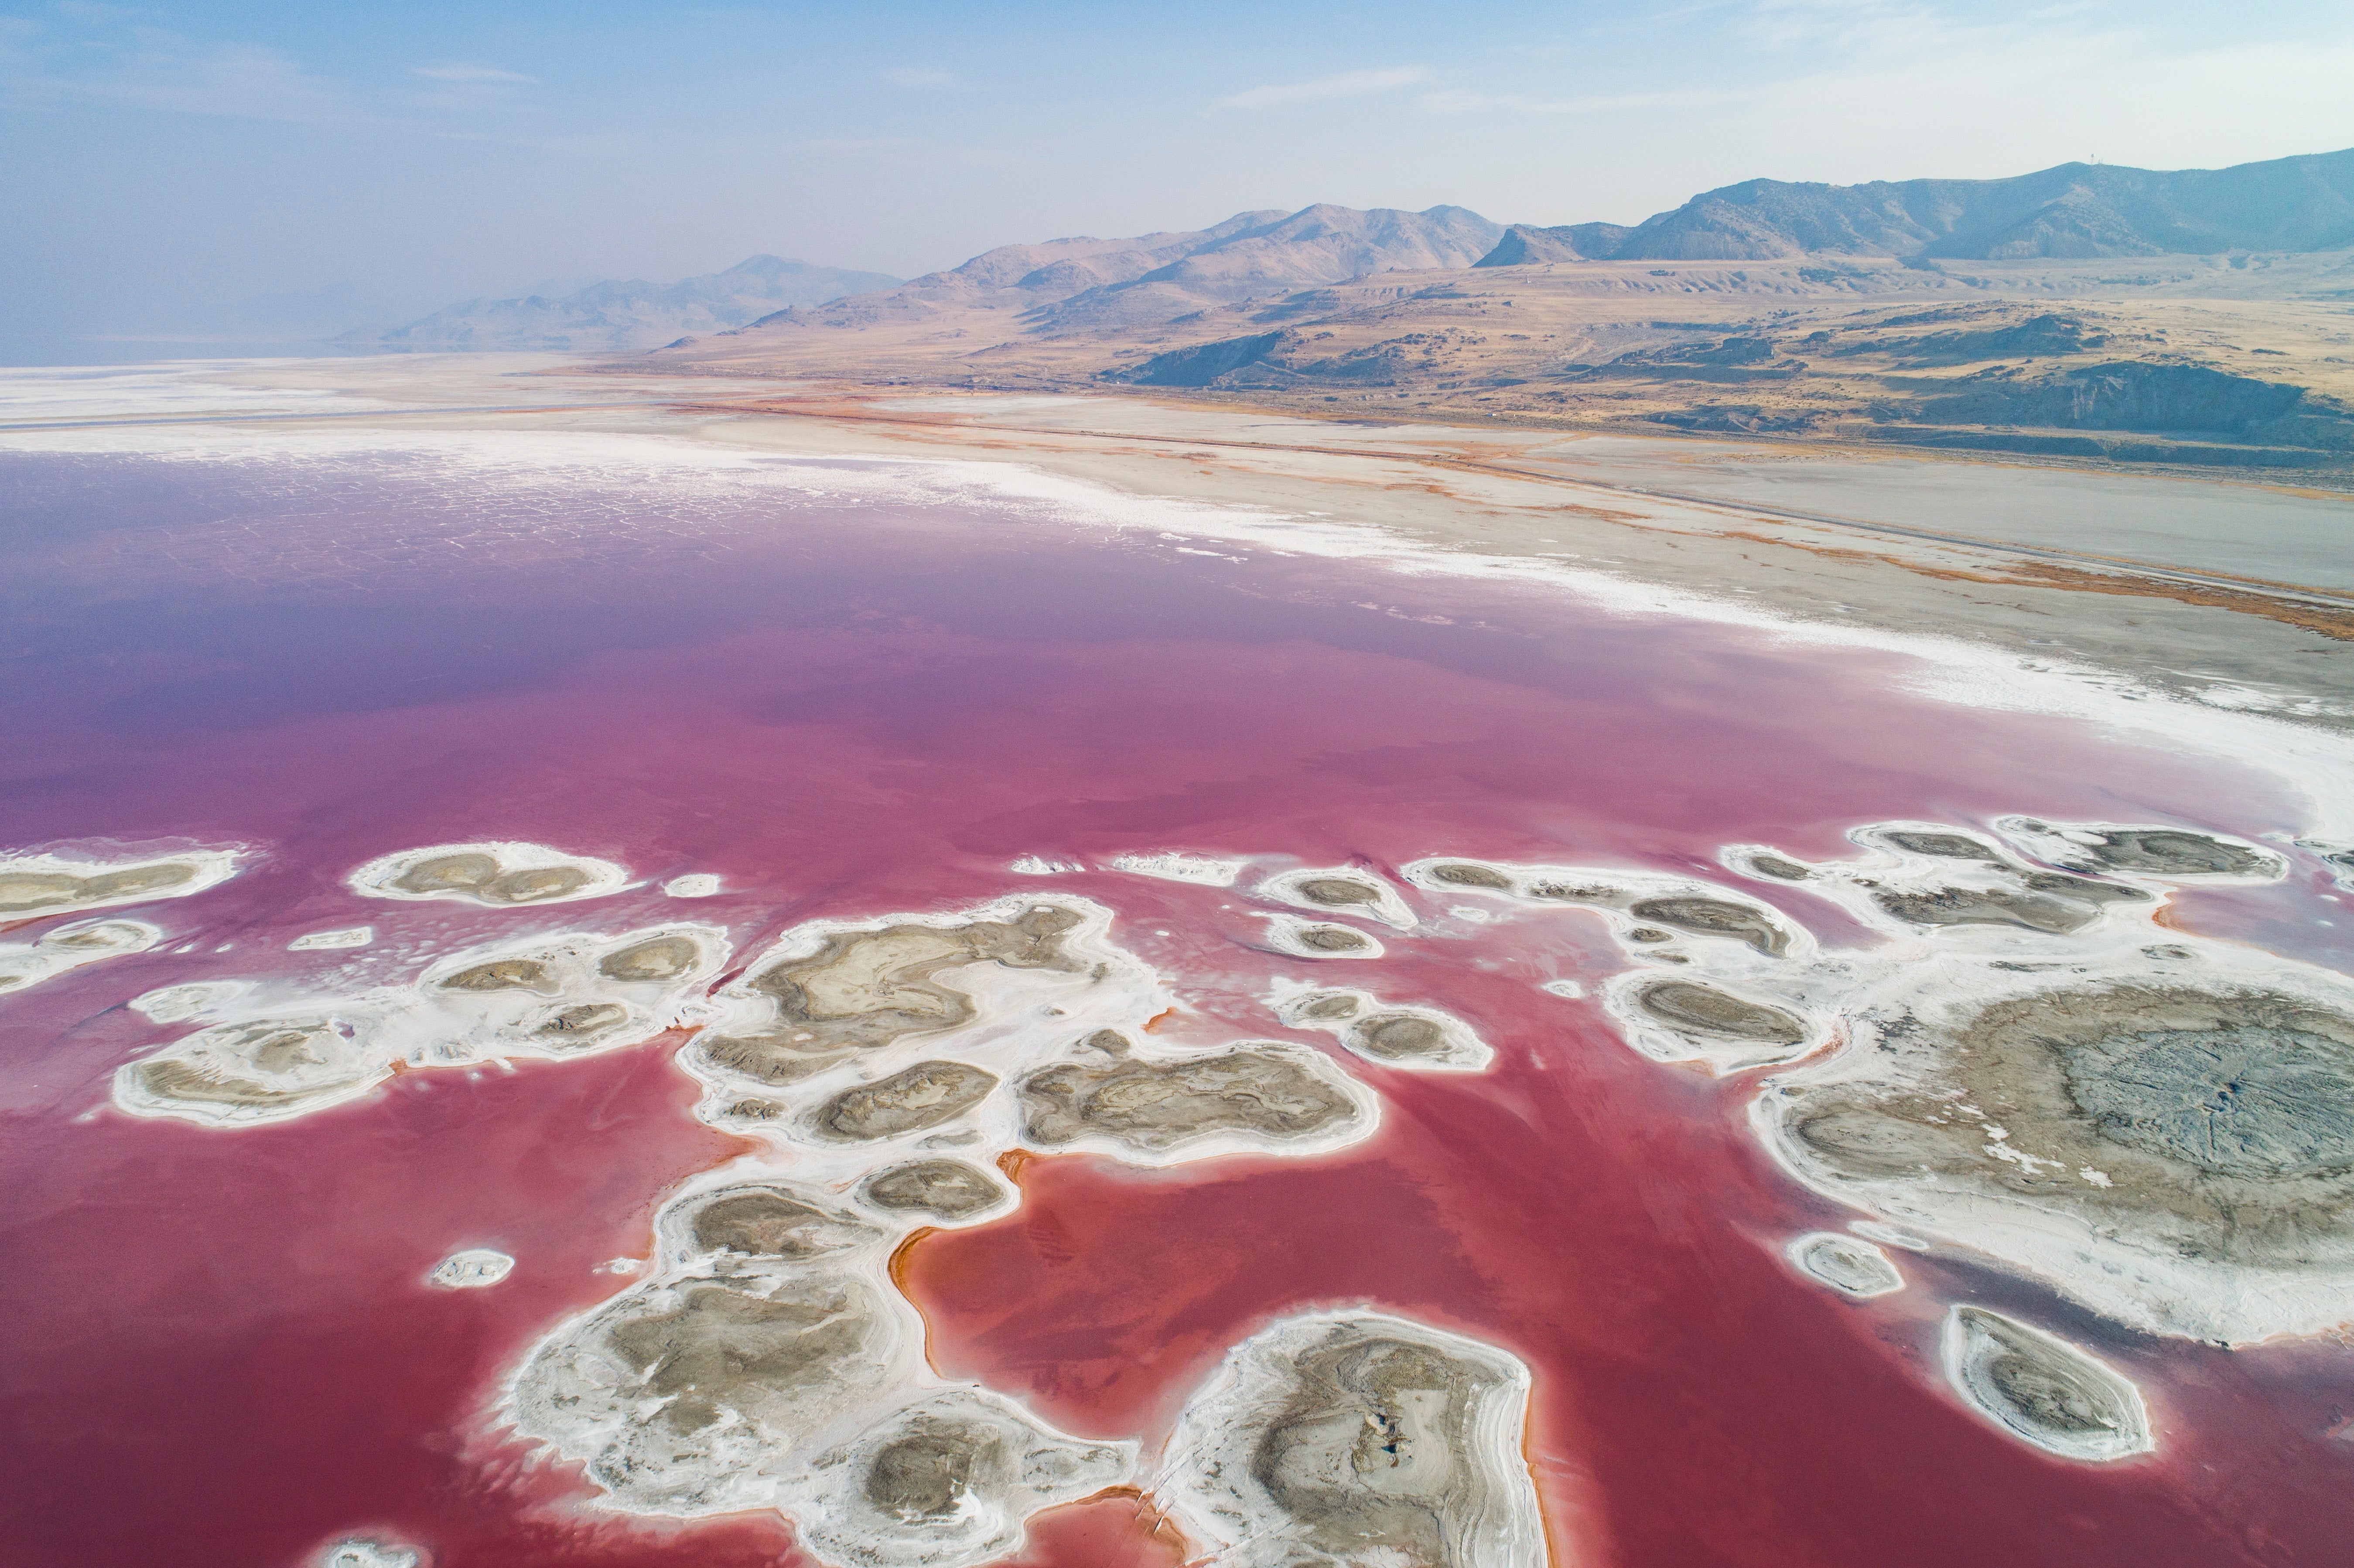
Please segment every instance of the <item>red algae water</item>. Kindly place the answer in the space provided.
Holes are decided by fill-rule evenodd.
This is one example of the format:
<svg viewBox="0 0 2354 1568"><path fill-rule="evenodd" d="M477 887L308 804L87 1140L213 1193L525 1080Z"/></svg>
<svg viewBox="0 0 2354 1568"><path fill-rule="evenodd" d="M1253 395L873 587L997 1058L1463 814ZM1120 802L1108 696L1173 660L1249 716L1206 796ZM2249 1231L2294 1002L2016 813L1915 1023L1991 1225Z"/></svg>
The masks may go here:
<svg viewBox="0 0 2354 1568"><path fill-rule="evenodd" d="M0 1000L7 1306L5 1522L11 1563L297 1566L345 1536L400 1541L450 1564L746 1564L806 1561L775 1514L682 1523L601 1510L578 1467L535 1452L498 1425L503 1384L552 1327L626 1287L664 1195L747 1148L696 1120L677 1034L588 1059L402 1073L369 1097L280 1126L220 1130L112 1110L111 1074L175 1033L124 1004L160 986L328 972L355 955L286 950L304 932L372 924L371 962L415 965L487 936L694 917L727 926L738 961L800 922L953 908L1051 885L1008 870L1024 856L1074 867L1050 883L1114 909L1113 939L1159 970L1182 1000L1153 1033L1172 1045L1286 1035L1261 1000L1278 978L1362 987L1466 1019L1497 1052L1484 1074L1416 1074L1347 1058L1384 1107L1373 1138L1320 1157L1228 1157L1147 1171L1091 1156L1029 1159L1010 1217L914 1241L897 1261L939 1373L979 1381L1076 1436L1155 1446L1229 1348L1288 1313L1366 1305L1511 1351L1533 1374L1525 1447L1554 1562L1581 1564L2261 1565L2339 1562L2354 1520L2354 1369L2308 1347L2230 1351L2134 1334L1957 1251L1903 1255L1907 1290L1853 1303L1797 1276L1783 1245L1854 1217L1787 1177L1745 1123L1755 1084L1646 1061L1591 999L1619 961L1601 923L1566 911L1392 937L1378 961L1320 966L1271 951L1246 892L1103 870L1121 853L1160 850L1395 870L1433 853L1716 877L1726 843L1836 859L1851 826L1897 820L2171 821L2253 837L2298 829L2296 796L2271 773L2061 716L1974 707L1914 691L1917 660L1665 614L1617 615L1542 582L1468 581L1079 522L1002 501L873 484L867 469L779 468L762 482L519 465L482 474L428 453L238 459L12 455L0 460L6 508L4 851L176 844L248 847L241 874L199 895L128 908L165 940ZM2010 1309L2094 1349L2149 1397L2158 1453L2113 1467L2068 1463L2014 1442L1959 1404L1937 1369L1938 1324L1953 1301ZM534 841L629 866L637 885L608 900L520 913L361 899L342 878L378 854L475 839ZM1039 1516L1017 1561L1033 1568L1177 1564L1193 1547L1132 1488ZM2346 964L2328 883L2302 871L2282 888L2182 895L2169 921ZM517 1259L493 1289L429 1289L433 1264L467 1246ZM1818 898L1755 887L1829 945L1875 940ZM718 896L676 904L661 882L716 874Z"/></svg>

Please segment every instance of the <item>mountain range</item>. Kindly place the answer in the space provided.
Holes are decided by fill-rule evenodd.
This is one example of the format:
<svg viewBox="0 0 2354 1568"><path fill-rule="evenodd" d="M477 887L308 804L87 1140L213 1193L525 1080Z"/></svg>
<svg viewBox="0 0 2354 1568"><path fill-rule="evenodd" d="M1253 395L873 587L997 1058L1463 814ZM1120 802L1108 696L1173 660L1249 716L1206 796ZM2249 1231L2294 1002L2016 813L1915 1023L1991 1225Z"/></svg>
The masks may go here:
<svg viewBox="0 0 2354 1568"><path fill-rule="evenodd" d="M2354 150L2204 171L2158 172L2076 163L2009 179L1818 184L1755 180L1709 192L1638 224L1500 225L1463 208L1247 210L1204 229L1005 246L896 287L779 311L748 325L655 352L642 366L856 387L1230 397L1331 417L1510 419L1556 429L1701 433L1995 450L2079 461L2354 474L2354 355L2347 350L2345 302L2354 299Z"/></svg>
<svg viewBox="0 0 2354 1568"><path fill-rule="evenodd" d="M562 296L468 300L393 330L347 333L341 342L406 350L512 349L621 353L749 329L917 327L981 313L1032 336L1160 327L1239 304L1266 303L1388 273L1413 274L1581 262L1775 260L1797 257L1895 258L1929 268L1943 260L2010 261L2354 249L2354 149L2208 170L2158 171L2074 163L2002 180L1922 179L1844 185L1758 179L1712 190L1637 224L1502 225L1461 207L1357 209L1335 205L1243 212L1205 228L1113 238L1084 237L1003 246L912 281L764 256L665 287L640 281L601 282Z"/></svg>
<svg viewBox="0 0 2354 1568"><path fill-rule="evenodd" d="M1384 208L1365 210L1320 204L1290 213L1269 210L1243 212L1207 228L1112 239L1076 238L998 247L951 269L922 276L890 291L781 312L755 325L786 323L855 327L978 309L1015 313L1032 330L1048 331L1131 326L1173 321L1208 308L1289 294L1300 289L1390 272L1468 269L1493 249L1506 228L1464 208L1439 205L1417 213Z"/></svg>
<svg viewBox="0 0 2354 1568"><path fill-rule="evenodd" d="M1754 180L1708 192L1639 224L1501 225L1461 207L1437 206L1418 212L1319 204L1292 212L1245 211L1206 228L1119 238L1075 238L1004 246L887 291L779 311L753 325L867 328L986 312L1013 317L1029 334L1129 329L1181 323L1203 312L1397 272L1401 274L1583 261L1774 260L1803 256L2016 260L2258 251L2297 252L2354 248L2354 150L2201 171L2160 172L2076 163L2006 179L1879 182L1852 185Z"/></svg>
<svg viewBox="0 0 2354 1568"><path fill-rule="evenodd" d="M2159 171L2073 163L2015 177L1987 180L1922 179L1848 185L1754 180L1710 191L1631 228L1597 223L1548 228L1516 225L1478 265L1490 267L1585 260L1771 260L1807 253L1993 260L2104 258L2234 251L2306 252L2354 248L2354 149L2208 170Z"/></svg>
<svg viewBox="0 0 2354 1568"><path fill-rule="evenodd" d="M902 280L887 274L824 267L758 254L731 268L665 286L642 281L601 281L556 298L538 296L464 301L389 332L364 329L345 334L338 342L408 351L515 350L616 352L648 349L686 336L726 331L787 307L894 287Z"/></svg>

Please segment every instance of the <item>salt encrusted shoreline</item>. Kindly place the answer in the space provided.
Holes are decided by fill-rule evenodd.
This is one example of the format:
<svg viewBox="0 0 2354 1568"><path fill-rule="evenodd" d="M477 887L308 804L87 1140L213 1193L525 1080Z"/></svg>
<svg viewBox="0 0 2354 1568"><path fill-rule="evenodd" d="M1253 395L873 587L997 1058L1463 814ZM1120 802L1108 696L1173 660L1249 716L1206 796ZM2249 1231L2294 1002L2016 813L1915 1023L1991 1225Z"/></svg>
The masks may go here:
<svg viewBox="0 0 2354 1568"><path fill-rule="evenodd" d="M1750 1107L1752 1125L1780 1164L1806 1186L1879 1217L1983 1253L2042 1278L2103 1313L2146 1330L2232 1344L2330 1330L2354 1316L2354 1178L2329 1174L2354 1097L2354 981L2285 959L2171 932L2154 944L2147 933L2027 972L2000 958L1958 953L1920 953L1849 1000L1857 1039L1838 1056L1770 1081ZM2264 1090L2233 1115L2255 1141L2218 1152L2205 1170L2172 1148L2163 1075L2106 1076L2107 1040L2178 1057L2184 1105L2216 1093L2199 1074L2237 1075L2229 1041L2244 1031L2340 1043L2304 1047L2300 1068L2337 1085L2330 1097ZM2094 1093L2145 1099L2147 1112L2079 1104ZM2296 1244L2286 1253L2268 1240L2276 1228ZM2132 1022L2105 1021L2120 998Z"/></svg>
<svg viewBox="0 0 2354 1568"><path fill-rule="evenodd" d="M1813 1232L1794 1239L1786 1249L1786 1255L1793 1265L1813 1279L1851 1298L1865 1298L1893 1293L1905 1287L1902 1274L1881 1248L1869 1241L1840 1233Z"/></svg>
<svg viewBox="0 0 2354 1568"><path fill-rule="evenodd" d="M663 1208L652 1277L543 1338L508 1386L505 1412L518 1431L585 1465L609 1507L686 1517L758 1507L789 1513L811 1551L851 1568L962 1568L1018 1550L1029 1514L1126 1479L1135 1465L1133 1443L1080 1443L1052 1431L1003 1395L937 1378L921 1361L922 1320L887 1275L890 1254L918 1225L983 1224L1019 1204L996 1163L1014 1150L1091 1151L1137 1166L1159 1166L1239 1152L1312 1157L1367 1137L1380 1122L1381 1100L1320 1052L1288 1043L1247 1040L1168 1049L1141 1027L1174 1000L1160 975L1111 940L1112 911L1082 897L1012 895L965 909L810 922L783 933L709 1001L705 1027L679 1059L705 1086L698 1118L758 1142L762 1151L692 1185ZM913 1491L889 1508L874 1500L895 1487Z"/></svg>
<svg viewBox="0 0 2354 1568"><path fill-rule="evenodd" d="M427 1275L427 1283L440 1289L487 1288L504 1281L514 1268L515 1259L504 1252L488 1248L470 1248L454 1253L444 1258Z"/></svg>
<svg viewBox="0 0 2354 1568"><path fill-rule="evenodd" d="M544 1336L505 1386L504 1416L519 1434L585 1464L606 1505L632 1512L686 1518L769 1508L793 1517L803 1542L829 1562L862 1568L970 1568L1020 1548L1030 1514L1124 1481L1134 1469L1136 1445L1073 1439L1039 1422L1011 1399L933 1373L922 1357L923 1321L889 1279L888 1260L909 1227L877 1224L783 1176L720 1175L670 1199L657 1216L653 1275Z"/></svg>
<svg viewBox="0 0 2354 1568"><path fill-rule="evenodd" d="M605 896L630 886L630 871L617 863L525 842L486 841L427 846L382 855L353 870L345 880L351 890L365 896L409 901L453 901L490 907L532 906Z"/></svg>
<svg viewBox="0 0 2354 1568"><path fill-rule="evenodd" d="M126 846L122 855L104 859L91 854L50 853L0 854L0 921L48 918L96 909L191 896L229 879L251 852L244 848L204 849L143 853Z"/></svg>
<svg viewBox="0 0 2354 1568"><path fill-rule="evenodd" d="M2225 834L2117 822L2047 822L2015 814L1996 820L1995 828L2021 850L2051 864L2096 875L2149 878L2168 883L2258 886L2280 881L2288 873L2285 856L2258 844Z"/></svg>
<svg viewBox="0 0 2354 1568"><path fill-rule="evenodd" d="M0 1001L91 963L151 949L164 938L161 928L139 920L106 919L74 923L44 931L28 943L0 943Z"/></svg>
<svg viewBox="0 0 2354 1568"><path fill-rule="evenodd" d="M1387 881L1358 866L1341 866L1327 868L1296 868L1265 879L1251 891L1254 898L1275 900L1320 914L1372 919L1399 931L1412 931L1417 924L1416 916Z"/></svg>
<svg viewBox="0 0 2354 1568"><path fill-rule="evenodd" d="M1373 959L1383 957L1386 949L1379 940L1360 928L1333 921L1314 921L1288 914L1265 913L1258 916L1265 921L1264 941L1268 949L1292 957L1311 959Z"/></svg>
<svg viewBox="0 0 2354 1568"><path fill-rule="evenodd" d="M2293 784L2308 800L2306 832L2334 843L2354 835L2354 741L2223 700L2192 701L2108 669L2055 655L2039 633L2029 647L1808 613L1716 585L1659 580L1552 551L1506 550L1352 507L1347 516L1160 493L1159 478L1119 485L1055 471L1056 454L1041 449L1033 463L959 449L945 456L864 450L869 433L843 426L837 445L780 450L773 425L613 430L600 414L596 429L432 428L404 420L340 421L298 429L139 425L12 430L0 442L14 452L116 453L190 464L271 463L300 469L398 457L439 469L445 482L544 496L551 486L663 485L673 494L769 493L790 500L822 485L829 501L893 504L949 503L1100 532L1214 542L1287 556L1341 561L1404 577L1535 589L1624 619L1671 620L1749 630L1776 648L1882 652L1914 662L1896 678L1908 692L1962 708L2063 717L2176 753L2250 761Z"/></svg>
<svg viewBox="0 0 2354 1568"><path fill-rule="evenodd" d="M2160 927L2156 918L2171 887L2191 882L2264 885L2285 874L2280 854L2229 834L2124 823L2053 824L2012 816L1996 832L1929 821L1878 821L1851 829L1852 858L1809 863L1762 845L1728 845L1720 858L1735 874L1827 900L1884 940L1876 947L1826 951L1791 917L1736 890L1623 869L1427 858L1405 868L1415 885L1527 909L1587 908L1606 918L1629 962L1600 988L1605 1012L1632 1048L1661 1063L1695 1062L1718 1075L1778 1067L1749 1107L1753 1127L1779 1163L1806 1185L1875 1216L1997 1257L2123 1321L2152 1330L2232 1343L2330 1330L2354 1314L2354 1178L2330 1174L2354 1158L2354 982L2315 967ZM1991 1063L1980 1033L1996 1021L2048 1014L2066 1025L2002 1022L2021 1043ZM1857 1270L1813 1270L1841 1289L1866 1281ZM2064 1065L2024 1041L2070 1040ZM2037 863L2021 846L2074 864ZM2261 1238L2298 1238L2286 1252Z"/></svg>
<svg viewBox="0 0 2354 1568"><path fill-rule="evenodd" d="M2326 969L2158 925L2166 890L2184 880L2274 881L2280 858L2245 841L2180 830L2101 823L2062 829L2011 817L1999 824L2018 842L2073 853L2092 835L2125 848L2102 860L2099 875L2040 868L1989 835L1935 823L1873 823L1849 833L1864 853L1850 861L1808 863L1753 844L1727 848L1728 866L1829 899L1891 942L1851 961L1829 999L1850 1030L1839 1052L1769 1079L1749 1108L1752 1125L1778 1162L1803 1184L1875 1216L1994 1256L2136 1328L2229 1343L2325 1331L2354 1316L2354 1179L2334 1174L2354 1152L2354 982Z"/></svg>
<svg viewBox="0 0 2354 1568"><path fill-rule="evenodd" d="M350 1537L334 1542L322 1551L313 1561L316 1568L429 1568L423 1553L417 1549L379 1537Z"/></svg>
<svg viewBox="0 0 2354 1568"><path fill-rule="evenodd" d="M704 1025L678 1059L705 1087L696 1116L761 1148L666 1202L652 1274L542 1338L508 1386L505 1409L516 1430L585 1465L609 1507L685 1517L769 1507L793 1517L811 1549L847 1568L970 1568L1020 1547L1030 1514L1129 1478L1135 1445L1070 1439L995 1393L936 1378L921 1361L922 1321L888 1277L891 1251L919 1225L985 1224L1020 1204L997 1161L1018 1151L1088 1151L1145 1168L1241 1152L1314 1158L1371 1135L1382 1101L1322 1051L1246 1038L1172 1048L1143 1027L1176 1001L1165 980L1112 939L1109 907L1060 893L1009 895L970 908L810 922L784 933L706 999L729 948L723 927L683 925L483 944L431 963L412 985L300 1005L250 981L168 988L142 999L152 1013L208 1025L117 1075L123 1108L235 1126L281 1119L365 1094L393 1069L622 1045L679 1021ZM1739 887L1636 870L1430 858L1405 868L1407 884L1506 916L1582 909L1608 926L1626 961L1599 989L1604 1010L1635 1051L1723 1075L1814 1059L1768 1080L1750 1108L1760 1139L1800 1181L1875 1216L2002 1259L2129 1323L2227 1341L2329 1327L2354 1284L2354 1245L2275 1267L2189 1255L2161 1212L2118 1223L2122 1199L2158 1189L2068 1166L1983 1107L1929 1089L1940 1115L1971 1117L1978 1174L1844 1171L1794 1135L1791 1108L1836 1086L1936 1068L1906 1052L2004 1001L2158 980L2181 993L2290 995L2348 1022L2348 1062L2354 1065L2354 982L2155 927L2168 877L2045 869L1995 835L1937 823L1878 822L1853 829L1850 859L1806 863L1757 844L1727 848L1728 871L1830 902L1885 939L1880 948L1824 951L1801 922ZM1518 1447L1528 1372L1502 1351L1374 1313L1297 1318L1241 1345L1191 1404L1161 1461L1170 1507L1223 1563L1278 1565L1342 1521L1410 1555L1440 1543L1457 1563L1541 1563L1544 1547ZM1956 1389L2015 1436L2081 1459L2144 1452L2151 1439L2132 1386L2064 1347L1970 1318L1946 1351ZM1340 1442L1267 1402L1302 1355L1353 1355L1376 1341L1417 1369L1411 1396L1351 1393L1399 1442L1450 1445L1452 1479L1405 1505L1359 1469L1283 1493L1237 1456ZM1265 998L1281 1021L1392 1068L1477 1072L1494 1054L1464 1020L1358 989L1286 981ZM1415 912L1376 874L1345 866L1278 873L1249 896L1383 919L1392 929L1418 930ZM1859 1300L1903 1288L1903 1275L1868 1241L1818 1232L1787 1244L1794 1266ZM1382 945L1356 926L1263 911L1271 946L1300 957L1376 957ZM2002 1356L2042 1358L2094 1416L2042 1412ZM2198 860L2200 835L2107 825L2110 842ZM533 870L498 846L457 846L420 863L482 853L490 880ZM2266 851L2216 837L2214 853L2248 877ZM548 1044L530 1025L578 1012L578 1037ZM1416 1426L1460 1404L1458 1429ZM576 864L557 897L595 885Z"/></svg>
<svg viewBox="0 0 2354 1568"><path fill-rule="evenodd" d="M1114 856L1108 863L1111 869L1132 874L1210 886L1232 887L1249 863L1245 859L1214 857L1172 851L1126 853Z"/></svg>
<svg viewBox="0 0 2354 1568"><path fill-rule="evenodd" d="M844 1186L885 1165L937 1152L981 1166L1012 1150L1090 1151L1148 1166L1237 1152L1318 1154L1369 1136L1379 1121L1379 1099L1318 1053L1277 1042L1239 1041L1173 1050L1161 1045L1142 1027L1177 1000L1159 975L1109 938L1113 911L1088 899L1058 894L1009 896L963 910L811 922L785 933L712 999L708 1026L681 1054L681 1064L706 1086L698 1117L769 1145L798 1174ZM1198 1106L1201 1128L1115 1118L1088 1110L1087 1081L1130 1080L1152 1075L1186 1093L1155 1105ZM1331 1096L1336 1114L1309 1130L1235 1120L1258 1106L1271 1072L1305 1094ZM1214 1081L1227 1064L1237 1076L1230 1092Z"/></svg>
<svg viewBox="0 0 2354 1568"><path fill-rule="evenodd" d="M1152 1490L1193 1540L1209 1548L1201 1561L1229 1568L1288 1568L1299 1563L1443 1563L1454 1568L1539 1568L1549 1560L1543 1521L1523 1447L1531 1375L1520 1360L1495 1347L1387 1314L1363 1309L1301 1314L1278 1321L1235 1347L1183 1408Z"/></svg>
<svg viewBox="0 0 2354 1568"><path fill-rule="evenodd" d="M1386 1066L1423 1072L1481 1072L1491 1066L1496 1053L1464 1021L1436 1008L1409 1004L1385 1004L1371 992L1353 989L1319 987L1301 981L1278 981L1264 1001L1287 1027L1330 1033L1356 1055Z"/></svg>
<svg viewBox="0 0 2354 1568"><path fill-rule="evenodd" d="M1825 1001L1841 982L1843 959L1820 953L1811 934L1766 903L1735 887L1627 868L1518 863L1441 856L1417 860L1404 869L1409 882L1431 892L1503 904L1505 913L1583 910L1604 920L1628 964L1600 987L1604 1009L1631 1049L1660 1064L1693 1064L1718 1076L1794 1061L1817 1052L1836 1037L1835 1012Z"/></svg>
<svg viewBox="0 0 2354 1568"><path fill-rule="evenodd" d="M307 993L283 982L214 982L149 992L141 1010L160 1022L204 1021L207 1025L118 1069L112 1084L115 1107L133 1115L179 1118L218 1127L249 1127L290 1120L362 1097L401 1069L459 1066L519 1058L558 1059L641 1044L687 1021L704 982L722 966L730 946L724 927L676 923L615 934L558 933L470 948L430 964L413 982L344 994Z"/></svg>
<svg viewBox="0 0 2354 1568"><path fill-rule="evenodd" d="M1985 1308L1959 1304L1948 1312L1941 1338L1941 1361L1951 1385L1967 1405L2009 1435L2063 1458L2099 1464L2126 1459L2153 1451L2157 1445L2140 1391L2127 1379L2085 1351L2056 1336Z"/></svg>
<svg viewBox="0 0 2354 1568"><path fill-rule="evenodd" d="M1719 853L1728 870L1761 882L1788 885L1832 902L1865 927L1899 936L1938 934L1950 942L1966 927L1980 927L2029 952L2040 938L2088 935L2123 920L2144 923L2170 882L2142 875L2062 871L2033 864L1993 837L1936 822L1897 821L1860 825L1846 835L1861 852L1845 860L1816 863L1796 859L1762 845L1734 844Z"/></svg>

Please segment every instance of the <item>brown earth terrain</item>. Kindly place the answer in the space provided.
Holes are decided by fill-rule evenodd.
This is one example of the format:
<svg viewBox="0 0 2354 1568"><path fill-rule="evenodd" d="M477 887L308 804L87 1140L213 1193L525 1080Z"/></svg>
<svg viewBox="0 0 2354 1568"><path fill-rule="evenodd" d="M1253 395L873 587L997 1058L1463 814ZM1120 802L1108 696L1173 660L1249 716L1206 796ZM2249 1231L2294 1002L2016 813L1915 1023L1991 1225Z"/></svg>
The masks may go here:
<svg viewBox="0 0 2354 1568"><path fill-rule="evenodd" d="M2354 489L2354 249L2297 254L1971 260L1803 256L1760 261L1543 261L1373 274L1196 310L1165 321L1058 309L1042 286L957 289L927 285L783 313L754 326L673 346L632 361L629 368L878 387L1045 392L1148 390L1158 398L1249 403L1325 418L1418 418L1622 433L1708 433L1757 440L1979 450L2085 465L2232 471L2324 488Z"/></svg>

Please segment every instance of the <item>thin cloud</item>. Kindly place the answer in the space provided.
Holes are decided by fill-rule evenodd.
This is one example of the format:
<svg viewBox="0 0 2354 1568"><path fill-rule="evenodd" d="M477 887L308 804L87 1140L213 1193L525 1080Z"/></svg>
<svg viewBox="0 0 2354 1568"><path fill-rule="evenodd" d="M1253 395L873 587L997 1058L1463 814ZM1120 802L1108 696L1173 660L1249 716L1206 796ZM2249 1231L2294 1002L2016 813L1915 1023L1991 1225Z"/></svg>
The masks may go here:
<svg viewBox="0 0 2354 1568"><path fill-rule="evenodd" d="M1424 81L1430 74L1425 67L1408 67L1351 72L1294 83L1260 85L1214 101L1207 107L1211 110L1251 110L1366 96L1390 91Z"/></svg>
<svg viewBox="0 0 2354 1568"><path fill-rule="evenodd" d="M98 25L154 15L147 9L101 3L97 0L62 0L54 7L58 13L69 20L90 25Z"/></svg>
<svg viewBox="0 0 2354 1568"><path fill-rule="evenodd" d="M927 89L947 87L954 84L957 79L952 71L935 68L907 67L885 70L882 74L883 79L899 87L912 89Z"/></svg>
<svg viewBox="0 0 2354 1568"><path fill-rule="evenodd" d="M1423 95L1419 106L1434 113L1460 114L1491 111L1552 115L1595 114L1655 109L1702 107L1743 101L1757 95L1757 90L1722 90L1693 89L1679 89L1650 92L1545 100L1522 94L1492 94L1451 89Z"/></svg>
<svg viewBox="0 0 2354 1568"><path fill-rule="evenodd" d="M62 95L143 109L209 116L316 124L348 122L365 117L336 83L311 75L297 62L262 46L230 45L181 55L156 48L129 58L122 70L82 79L58 79L44 84Z"/></svg>
<svg viewBox="0 0 2354 1568"><path fill-rule="evenodd" d="M538 78L478 62L454 62L446 64L412 68L412 74L433 80L458 84L497 83L537 84Z"/></svg>
<svg viewBox="0 0 2354 1568"><path fill-rule="evenodd" d="M923 137L834 137L811 139L785 143L793 149L846 162L858 161L906 167L927 168L946 165L964 167L1011 167L1025 162L995 146L943 142Z"/></svg>

